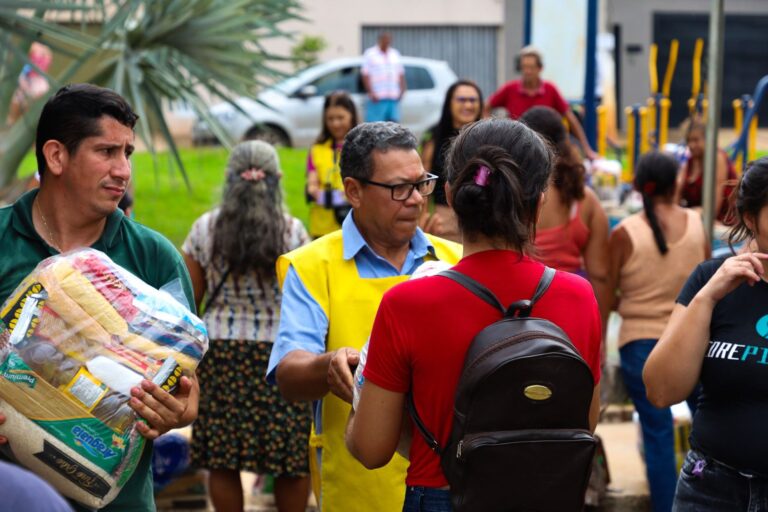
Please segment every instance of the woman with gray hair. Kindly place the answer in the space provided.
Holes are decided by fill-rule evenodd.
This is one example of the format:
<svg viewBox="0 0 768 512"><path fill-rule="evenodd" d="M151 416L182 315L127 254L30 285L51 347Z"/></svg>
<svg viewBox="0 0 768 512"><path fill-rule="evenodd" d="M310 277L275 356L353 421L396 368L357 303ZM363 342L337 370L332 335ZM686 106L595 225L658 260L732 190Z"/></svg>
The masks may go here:
<svg viewBox="0 0 768 512"><path fill-rule="evenodd" d="M278 154L273 147L261 141L246 141L234 147L227 166L225 188L221 205L197 218L181 249L191 276L197 305L207 296L203 316L209 331L210 349L197 372L202 386L199 415L193 429L192 458L196 465L210 470L209 490L216 511L243 511L243 495L239 472L246 471L272 474L275 478L275 498L278 511L305 511L309 488L307 449L311 418L309 403L288 403L280 395L276 386L267 384L264 378L279 320L281 296L275 272L276 257L309 242L309 237L301 222L283 210Z"/></svg>

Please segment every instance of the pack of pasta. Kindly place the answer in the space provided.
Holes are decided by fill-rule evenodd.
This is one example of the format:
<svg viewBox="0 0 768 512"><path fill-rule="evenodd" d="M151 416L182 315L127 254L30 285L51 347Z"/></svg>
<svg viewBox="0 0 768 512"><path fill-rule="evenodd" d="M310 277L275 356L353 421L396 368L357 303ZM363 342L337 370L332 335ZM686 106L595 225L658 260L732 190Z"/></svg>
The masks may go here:
<svg viewBox="0 0 768 512"><path fill-rule="evenodd" d="M129 407L130 389L147 378L173 394L182 375L192 376L209 345L204 323L166 292L151 287L96 250L84 249L46 259L21 283L0 308L0 409L8 419L0 428L0 434L8 438L13 457L22 465L44 478L64 495L90 507L100 508L112 501L135 470L145 443L136 426L142 419Z"/></svg>

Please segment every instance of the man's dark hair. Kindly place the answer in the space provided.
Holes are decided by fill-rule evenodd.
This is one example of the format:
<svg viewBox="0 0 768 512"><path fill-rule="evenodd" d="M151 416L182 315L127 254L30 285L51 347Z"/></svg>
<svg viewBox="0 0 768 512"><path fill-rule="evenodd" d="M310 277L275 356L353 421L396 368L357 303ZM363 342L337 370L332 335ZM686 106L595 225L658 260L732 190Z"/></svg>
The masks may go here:
<svg viewBox="0 0 768 512"><path fill-rule="evenodd" d="M340 159L340 168L342 178L370 179L374 171L372 154L374 150L385 152L391 149L410 150L416 150L418 145L417 139L411 131L401 125L391 122L362 123L352 129L345 138Z"/></svg>
<svg viewBox="0 0 768 512"><path fill-rule="evenodd" d="M88 137L100 135L99 120L104 116L109 116L126 126L133 129L138 118L125 99L112 90L89 84L70 84L59 89L46 103L39 118L36 135L36 156L41 182L45 173L46 163L42 148L48 140L56 140L62 143L70 154L75 153L83 140Z"/></svg>

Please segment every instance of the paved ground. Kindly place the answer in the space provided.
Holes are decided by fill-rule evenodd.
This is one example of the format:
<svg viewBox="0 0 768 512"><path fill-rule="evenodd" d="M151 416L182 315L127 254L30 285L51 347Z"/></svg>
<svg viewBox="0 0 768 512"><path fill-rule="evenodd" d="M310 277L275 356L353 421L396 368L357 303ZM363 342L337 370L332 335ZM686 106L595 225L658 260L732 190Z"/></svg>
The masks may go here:
<svg viewBox="0 0 768 512"><path fill-rule="evenodd" d="M598 510L605 511L620 511L625 512L650 510L648 495L648 488L645 476L645 468L638 449L638 425L632 422L622 422L620 423L603 423L599 425L596 432L603 439L611 480L606 498Z"/></svg>

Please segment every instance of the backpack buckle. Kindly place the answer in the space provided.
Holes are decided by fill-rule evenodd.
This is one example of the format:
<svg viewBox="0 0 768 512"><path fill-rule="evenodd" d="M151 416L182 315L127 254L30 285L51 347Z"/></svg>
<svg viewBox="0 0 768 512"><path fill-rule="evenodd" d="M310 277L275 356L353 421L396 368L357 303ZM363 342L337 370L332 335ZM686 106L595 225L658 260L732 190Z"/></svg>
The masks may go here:
<svg viewBox="0 0 768 512"><path fill-rule="evenodd" d="M520 300L513 303L508 307L505 313L505 317L510 318L525 318L529 316L531 312L532 306L532 301L525 299L527 300Z"/></svg>

